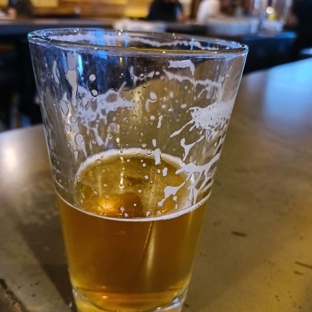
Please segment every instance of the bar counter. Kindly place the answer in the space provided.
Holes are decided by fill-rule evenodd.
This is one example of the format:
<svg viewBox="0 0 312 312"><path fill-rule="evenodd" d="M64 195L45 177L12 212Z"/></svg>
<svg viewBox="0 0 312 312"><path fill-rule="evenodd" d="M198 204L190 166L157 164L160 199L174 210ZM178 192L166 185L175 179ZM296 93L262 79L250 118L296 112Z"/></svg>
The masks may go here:
<svg viewBox="0 0 312 312"><path fill-rule="evenodd" d="M308 59L249 74L243 77L218 170L200 240L191 284L183 312L280 312L291 311L312 312L312 306L312 127L312 60ZM42 127L38 126L0 133L0 251L0 277L7 287L29 312L69 312L72 299L62 241L62 237Z"/></svg>
<svg viewBox="0 0 312 312"><path fill-rule="evenodd" d="M15 36L13 37L20 36L26 37L28 33L39 29L72 27L75 28L87 27L92 28L92 27L111 28L113 23L116 19L104 18L106 19L94 18L90 19L70 18L37 18L33 19L19 18L14 20L14 19L0 20L0 40L2 37Z"/></svg>

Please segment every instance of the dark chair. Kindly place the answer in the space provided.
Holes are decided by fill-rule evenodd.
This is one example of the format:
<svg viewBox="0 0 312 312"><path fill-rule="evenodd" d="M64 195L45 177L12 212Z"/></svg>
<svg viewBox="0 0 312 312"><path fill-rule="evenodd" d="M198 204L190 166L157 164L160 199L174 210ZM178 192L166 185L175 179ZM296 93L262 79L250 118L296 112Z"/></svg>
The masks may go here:
<svg viewBox="0 0 312 312"><path fill-rule="evenodd" d="M13 49L8 49L7 45L6 47L0 46L0 119L3 124L9 129L11 124L11 120L12 102L14 94L18 91L19 87L18 64L17 59L18 59L16 51Z"/></svg>

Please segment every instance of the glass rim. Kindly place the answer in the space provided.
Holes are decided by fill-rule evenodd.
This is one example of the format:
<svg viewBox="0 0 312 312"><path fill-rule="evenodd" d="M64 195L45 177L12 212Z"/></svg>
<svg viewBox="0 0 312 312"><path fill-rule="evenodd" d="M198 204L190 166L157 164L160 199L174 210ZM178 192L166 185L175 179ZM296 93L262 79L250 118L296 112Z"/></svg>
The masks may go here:
<svg viewBox="0 0 312 312"><path fill-rule="evenodd" d="M103 28L81 28L55 28L35 30L29 33L27 37L30 43L47 46L52 46L78 48L86 48L107 51L114 51L129 54L135 53L150 54L177 55L203 55L242 55L248 52L248 46L244 44L234 41L217 38L191 35L161 32L132 31L118 30ZM111 44L98 44L85 42L73 41L66 39L66 36L73 36L85 33L97 32L102 31L104 36L108 38L120 37L122 39L137 39L148 40L155 43L156 47L135 47L119 46ZM189 47L184 49L174 50L167 47L179 43ZM216 47L204 47L205 44L212 44ZM95 40L103 39L103 37L94 37ZM201 49L191 49L199 45ZM171 40L170 44L167 42L164 40ZM61 39L55 39L58 35Z"/></svg>

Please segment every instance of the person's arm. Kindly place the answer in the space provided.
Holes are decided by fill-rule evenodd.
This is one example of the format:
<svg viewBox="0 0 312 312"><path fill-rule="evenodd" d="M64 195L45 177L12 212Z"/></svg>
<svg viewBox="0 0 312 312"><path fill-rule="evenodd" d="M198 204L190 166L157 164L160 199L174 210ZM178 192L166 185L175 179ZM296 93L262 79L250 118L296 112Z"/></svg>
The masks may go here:
<svg viewBox="0 0 312 312"><path fill-rule="evenodd" d="M183 11L183 7L181 3L179 1L177 4L177 10L176 21L181 22L185 21L184 13Z"/></svg>
<svg viewBox="0 0 312 312"><path fill-rule="evenodd" d="M204 24L206 19L206 17L205 10L203 10L203 6L204 6L203 2L200 2L199 6L198 7L196 18L197 23Z"/></svg>

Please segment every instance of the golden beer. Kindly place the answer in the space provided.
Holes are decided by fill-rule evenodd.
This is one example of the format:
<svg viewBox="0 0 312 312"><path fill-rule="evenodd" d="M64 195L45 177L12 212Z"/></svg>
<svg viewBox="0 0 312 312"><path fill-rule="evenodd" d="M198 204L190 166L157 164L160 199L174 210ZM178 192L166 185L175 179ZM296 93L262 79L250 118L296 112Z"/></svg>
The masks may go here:
<svg viewBox="0 0 312 312"><path fill-rule="evenodd" d="M79 311L149 311L170 303L184 294L189 282L196 248L205 208L205 204L194 210L188 211L191 194L189 188L190 182L182 173L176 174L182 163L174 157L163 156L159 163L151 156L129 150L127 153L103 154L85 162L77 174L75 186L75 207L67 203L59 196L59 204L72 284L79 297L84 303L79 308L79 300L77 300Z"/></svg>

